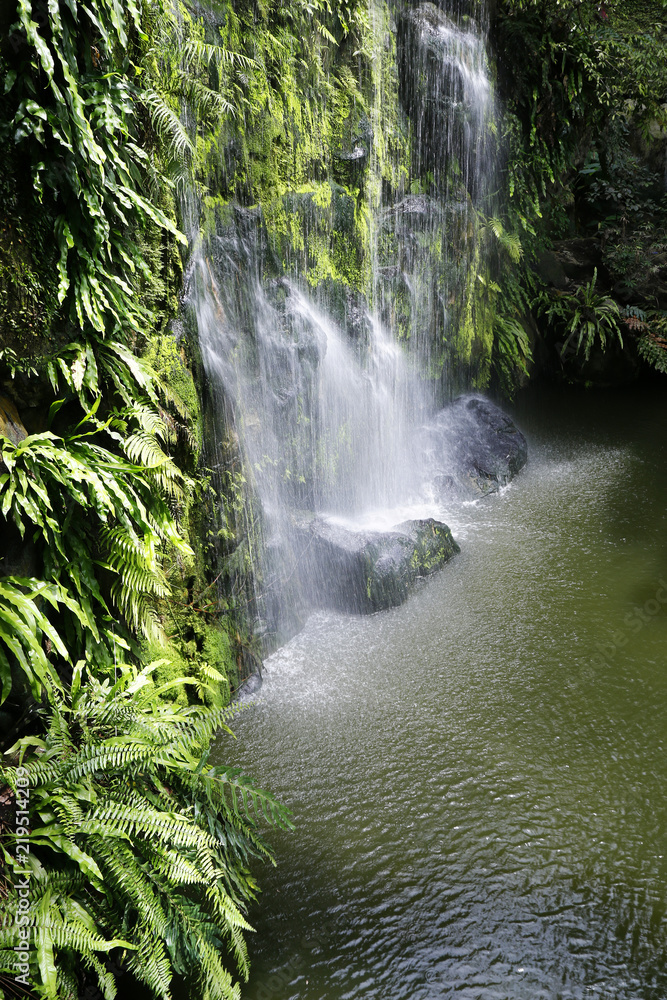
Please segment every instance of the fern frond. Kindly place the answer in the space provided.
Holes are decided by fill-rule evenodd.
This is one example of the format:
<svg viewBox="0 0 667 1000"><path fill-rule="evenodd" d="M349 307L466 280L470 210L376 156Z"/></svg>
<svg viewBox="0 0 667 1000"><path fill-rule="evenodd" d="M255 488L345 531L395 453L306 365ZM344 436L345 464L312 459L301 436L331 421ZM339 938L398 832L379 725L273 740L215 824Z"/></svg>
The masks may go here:
<svg viewBox="0 0 667 1000"><path fill-rule="evenodd" d="M141 100L148 111L153 129L159 137L166 149L167 155L189 163L194 155L194 146L188 134L179 117L167 103L163 95L151 89L141 91Z"/></svg>

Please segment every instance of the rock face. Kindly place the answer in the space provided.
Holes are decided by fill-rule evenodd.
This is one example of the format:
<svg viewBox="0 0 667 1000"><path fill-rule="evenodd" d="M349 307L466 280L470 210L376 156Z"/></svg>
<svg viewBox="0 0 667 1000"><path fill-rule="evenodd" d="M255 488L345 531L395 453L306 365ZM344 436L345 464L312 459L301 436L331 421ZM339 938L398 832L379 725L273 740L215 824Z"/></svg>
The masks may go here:
<svg viewBox="0 0 667 1000"><path fill-rule="evenodd" d="M398 605L404 601L416 579L434 572L446 563L459 549L447 525L432 519L408 521L389 531L357 531L316 517L301 531L302 563L305 567L304 576L309 602L316 606L331 607L350 613L370 613Z"/></svg>
<svg viewBox="0 0 667 1000"><path fill-rule="evenodd" d="M480 33L468 16L459 17L458 22L449 17L434 3L424 2L416 5L404 5L398 19L397 36L401 101L411 121L415 136L415 152L418 169L423 172L430 170L437 179L454 157L468 192L475 198L486 171L477 169L475 165L481 163L486 129L481 127L488 94L488 81L486 77L485 50Z"/></svg>
<svg viewBox="0 0 667 1000"><path fill-rule="evenodd" d="M238 703L243 703L249 701L261 690L263 679L260 673L256 672L248 677L240 686L233 697L233 702Z"/></svg>
<svg viewBox="0 0 667 1000"><path fill-rule="evenodd" d="M490 401L482 397L466 395L459 398L440 412L425 429L425 459L431 475L431 481L440 494L474 498L494 492L509 483L525 464L527 459L526 439L507 415Z"/></svg>

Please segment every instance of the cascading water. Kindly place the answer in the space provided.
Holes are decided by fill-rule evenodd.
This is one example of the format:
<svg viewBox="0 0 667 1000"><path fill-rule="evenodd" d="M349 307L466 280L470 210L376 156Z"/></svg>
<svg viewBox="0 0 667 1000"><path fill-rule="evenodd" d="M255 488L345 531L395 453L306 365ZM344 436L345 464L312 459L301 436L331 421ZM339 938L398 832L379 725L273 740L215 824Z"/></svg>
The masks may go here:
<svg viewBox="0 0 667 1000"><path fill-rule="evenodd" d="M243 337L230 317L232 307L205 260L199 262L199 279L204 287L196 296L201 345L208 374L222 386L233 408L235 422L266 513L284 517L289 510L302 509L333 514L357 515L374 506L389 507L409 497L417 472L410 434L415 419L425 416L427 409L421 385L401 348L387 336L380 324L369 315L365 338L355 343L303 291L285 279L278 282L269 293L258 283L253 296L252 337Z"/></svg>
<svg viewBox="0 0 667 1000"><path fill-rule="evenodd" d="M221 422L233 425L246 473L261 509L262 537L254 556L255 580L262 580L256 613L270 619L269 630L279 632L288 604L316 602L327 576L344 571L331 553L355 548L350 535L332 539L325 529L313 544L313 525L336 524L350 530L388 528L407 519L439 513L425 464L429 454L419 431L443 402L452 355L469 360L454 329L474 325L478 262L475 234L475 205L482 202L489 170L486 139L492 102L483 37L468 17L457 22L428 2L402 14L397 26L400 76L396 114L401 115L412 146L412 191L386 191L374 136L383 121L378 107L371 108L370 123L351 152L334 154L346 169L370 151L367 181L356 192L366 191L370 232L366 294L336 282L322 282L313 294L307 268L277 259L260 210L229 206L196 252L191 267L190 296L204 362ZM365 562L370 547L377 564L396 563L398 538L390 552L374 537L361 539ZM332 183L329 212L354 201ZM302 243L308 245L308 221L304 215ZM374 55L382 63L384 43Z"/></svg>

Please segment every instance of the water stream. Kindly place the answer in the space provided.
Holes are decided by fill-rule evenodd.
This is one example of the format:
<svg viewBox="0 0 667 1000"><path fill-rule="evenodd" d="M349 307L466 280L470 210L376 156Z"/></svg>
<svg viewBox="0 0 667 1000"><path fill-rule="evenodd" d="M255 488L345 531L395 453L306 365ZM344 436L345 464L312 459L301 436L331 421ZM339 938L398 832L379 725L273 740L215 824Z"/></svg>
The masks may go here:
<svg viewBox="0 0 667 1000"><path fill-rule="evenodd" d="M261 697L235 724L238 741L220 740L218 759L237 762L293 809L296 833L272 836L279 865L258 870L263 892L251 918L258 932L251 941L252 976L242 995L250 1000L315 1000L463 998L467 1000L663 1000L666 995L667 809L665 801L667 717L667 428L659 390L591 395L538 390L518 402L517 419L529 438L530 464L501 495L442 511L462 546L461 555L398 608L364 618L318 612L300 635L268 659Z"/></svg>
<svg viewBox="0 0 667 1000"><path fill-rule="evenodd" d="M428 468L424 468L424 427L452 392L446 359L471 360L474 340L474 306L480 285L477 215L494 172L489 154L493 100L483 27L456 9L447 13L428 2L393 13L399 60L394 113L411 136L415 192L386 192L373 131L384 128L379 106L383 86L375 86L366 140L369 162L366 182L355 194L327 181L325 192L285 195L279 208L305 248L323 218L334 228L359 211L359 199L366 198L365 293L338 277L309 284L308 254L301 260L292 247L281 260L278 239L267 223L266 206L225 205L195 247L188 277L188 304L196 327L211 394L209 448L211 467L224 466L218 441L233 439L248 509L254 503L252 554L233 557L250 580L252 616L269 649L294 632L308 604L313 582L335 573L330 545L314 545L310 525L329 519L348 525L388 529L407 519L432 515ZM379 32L376 55L381 64L393 39ZM220 481L220 508L226 507L229 481ZM468 330L469 344L458 343L457 324ZM230 552L224 551L218 569L221 577Z"/></svg>

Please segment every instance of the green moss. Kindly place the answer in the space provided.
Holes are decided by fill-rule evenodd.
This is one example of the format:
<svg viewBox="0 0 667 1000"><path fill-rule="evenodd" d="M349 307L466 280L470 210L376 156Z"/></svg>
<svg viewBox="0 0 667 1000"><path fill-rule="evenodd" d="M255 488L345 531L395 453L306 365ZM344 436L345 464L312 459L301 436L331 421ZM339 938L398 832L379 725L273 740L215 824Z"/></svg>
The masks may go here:
<svg viewBox="0 0 667 1000"><path fill-rule="evenodd" d="M239 683L229 622L223 620L211 624L201 623L199 636L188 641L170 640L149 643L144 646L142 658L144 662L157 664L153 674L154 685L159 688L164 686L163 697L167 700L184 707L190 704L203 703L212 707L222 707L229 703L232 685Z"/></svg>
<svg viewBox="0 0 667 1000"><path fill-rule="evenodd" d="M166 390L167 403L171 402L175 413L181 418L183 430L188 436L188 446L193 453L192 457L195 462L202 446L202 427L199 397L187 353L187 342L177 343L171 332L153 334L148 340L143 357L159 376Z"/></svg>
<svg viewBox="0 0 667 1000"><path fill-rule="evenodd" d="M188 685L181 684L176 682L192 676L190 665L186 659L170 644L153 643L146 646L143 651L143 662L150 664L154 663L158 664L152 674L153 680L156 687L169 686L161 693L164 700L186 707L190 702L188 695Z"/></svg>
<svg viewBox="0 0 667 1000"><path fill-rule="evenodd" d="M329 279L349 285L360 291L366 291L370 283L369 220L366 204L361 203L344 188L333 182L303 184L279 197L273 197L262 203L262 215L269 243L283 271L305 277L312 288Z"/></svg>

